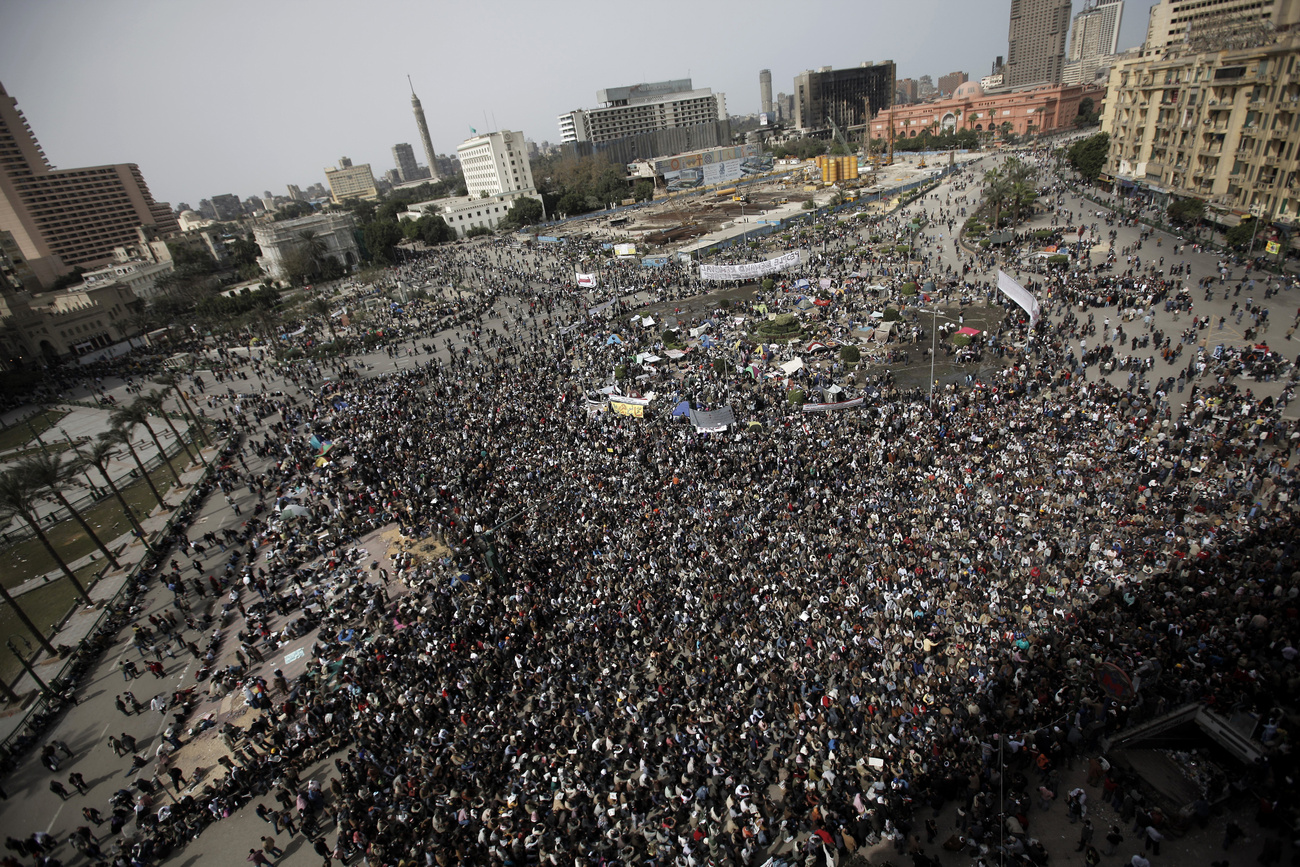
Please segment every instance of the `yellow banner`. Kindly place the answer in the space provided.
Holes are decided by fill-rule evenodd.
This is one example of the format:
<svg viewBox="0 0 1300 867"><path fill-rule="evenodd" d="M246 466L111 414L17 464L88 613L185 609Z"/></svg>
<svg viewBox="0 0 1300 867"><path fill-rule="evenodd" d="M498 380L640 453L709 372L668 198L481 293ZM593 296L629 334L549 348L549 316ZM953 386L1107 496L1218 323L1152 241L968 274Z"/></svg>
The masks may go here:
<svg viewBox="0 0 1300 867"><path fill-rule="evenodd" d="M621 402L611 399L610 404L610 408L615 412L619 414L631 416L639 418L643 417L644 411L644 406L637 404Z"/></svg>
<svg viewBox="0 0 1300 867"><path fill-rule="evenodd" d="M1280 251L1280 243L1276 241L1270 241L1265 244L1266 253L1270 255L1277 255Z"/></svg>

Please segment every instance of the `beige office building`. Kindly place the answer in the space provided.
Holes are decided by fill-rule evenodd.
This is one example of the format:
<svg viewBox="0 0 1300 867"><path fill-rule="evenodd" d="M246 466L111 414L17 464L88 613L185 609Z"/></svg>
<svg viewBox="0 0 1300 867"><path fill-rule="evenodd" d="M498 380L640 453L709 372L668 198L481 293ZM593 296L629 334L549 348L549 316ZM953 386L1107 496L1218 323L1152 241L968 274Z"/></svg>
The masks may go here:
<svg viewBox="0 0 1300 867"><path fill-rule="evenodd" d="M358 199L373 200L379 198L370 164L353 165L349 158L341 157L338 168L326 168L325 173L333 203L339 204L348 199Z"/></svg>
<svg viewBox="0 0 1300 867"><path fill-rule="evenodd" d="M0 232L9 232L25 264L45 286L76 266L91 267L113 261L113 248L134 242L138 226L153 225L161 235L180 231L168 204L154 201L137 164L119 164L58 170L51 166L16 102L0 85Z"/></svg>
<svg viewBox="0 0 1300 867"><path fill-rule="evenodd" d="M1254 48L1186 53L1172 48L1162 57L1135 57L1112 68L1101 126L1111 137L1106 171L1118 188L1148 193L1165 201L1170 194L1203 199L1231 225L1246 213L1293 225L1300 210L1300 179L1297 175L1300 140L1300 32L1279 33Z"/></svg>

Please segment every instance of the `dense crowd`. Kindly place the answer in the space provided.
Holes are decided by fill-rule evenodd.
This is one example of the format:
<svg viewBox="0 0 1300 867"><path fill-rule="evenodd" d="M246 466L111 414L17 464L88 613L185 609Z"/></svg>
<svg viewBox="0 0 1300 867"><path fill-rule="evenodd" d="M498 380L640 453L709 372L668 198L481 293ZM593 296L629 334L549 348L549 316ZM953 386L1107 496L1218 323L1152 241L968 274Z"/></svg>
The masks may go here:
<svg viewBox="0 0 1300 867"><path fill-rule="evenodd" d="M479 246L405 266L400 279L423 283L488 283L453 327L466 348L445 353L427 324L400 334L412 363L361 381L343 365L307 368L299 395L205 397L249 437L218 481L255 490L269 510L221 542L224 568L201 564L229 638L211 653L212 695L243 689L255 721L219 729L229 753L224 774L163 807L153 793L128 793L119 812L139 819L117 863L157 861L210 822L253 800L275 832L306 833L325 863L362 853L368 865L832 863L863 846L886 840L924 866L941 846L989 863L1045 864L1037 812L1059 798L1079 818L1090 791L1062 792L1061 772L1096 756L1099 738L1189 701L1265 719L1265 759L1239 779L1207 782L1206 803L1232 784L1263 798L1270 826L1290 828L1297 818L1287 782L1295 771L1277 702L1297 693L1296 424L1281 417L1285 400L1258 399L1211 350L1199 321L1183 335L1160 335L1148 313L1181 285L1136 263L1112 278L1081 270L1036 283L1048 315L1036 331L1011 314L977 340L991 375L930 392L879 380L862 410L809 414L790 404L782 378L746 374L745 363L773 368L791 353L742 342L740 364L718 373L689 360L654 375L662 396L641 419L594 411L584 394L622 359L662 343L595 316L562 340L558 329L592 303L568 283L591 250L517 256L505 247ZM838 287L820 315L828 324L858 318L910 276L907 266L842 240L801 272ZM1088 782L1150 841L1187 817L1161 817L1121 768L1097 767ZM440 537L450 548L442 560L372 559L356 540L393 523L410 539ZM724 397L752 427L705 434L667 412L680 398L715 405ZM290 682L256 659L316 627L307 672ZM1139 339L1147 342L1126 389L1091 374ZM955 294L990 292L975 252L970 272L949 274ZM746 302L745 313L790 303L792 278ZM640 288L665 300L699 291L658 274ZM223 376L256 375L267 357L227 356ZM198 579L172 580L182 609L206 592ZM723 347L742 338L719 309L708 316ZM925 318L901 299L915 343L929 344ZM963 217L962 202L933 202L935 226ZM957 807L952 825L935 822L946 804Z"/></svg>

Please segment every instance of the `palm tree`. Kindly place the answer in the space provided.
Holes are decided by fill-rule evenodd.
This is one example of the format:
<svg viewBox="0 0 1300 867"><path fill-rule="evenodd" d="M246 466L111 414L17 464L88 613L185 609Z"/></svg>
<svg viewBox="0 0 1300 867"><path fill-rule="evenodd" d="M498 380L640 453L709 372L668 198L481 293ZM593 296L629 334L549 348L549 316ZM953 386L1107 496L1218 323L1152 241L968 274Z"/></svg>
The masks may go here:
<svg viewBox="0 0 1300 867"><path fill-rule="evenodd" d="M17 469L11 469L0 474L0 521L18 517L29 526L63 573L71 582L80 597L89 605L93 603L84 587L53 546L41 525L36 513L37 487L26 474Z"/></svg>
<svg viewBox="0 0 1300 867"><path fill-rule="evenodd" d="M78 455L89 465L94 466L105 480L109 488L117 500L124 514L147 550L152 550L144 530L108 471L108 462L115 456L118 444L112 440L111 432L107 438L103 435L90 446L89 453L84 455L78 450Z"/></svg>
<svg viewBox="0 0 1300 867"><path fill-rule="evenodd" d="M1001 211L1010 198L1010 183L999 169L991 169L983 175L984 189L984 199L988 207L993 208L993 218L992 225L993 231L998 231Z"/></svg>
<svg viewBox="0 0 1300 867"><path fill-rule="evenodd" d="M149 410L163 418L164 421L184 450L191 462L195 462L195 457L166 412L164 408L166 393L158 390L152 390L146 395L141 396L136 400Z"/></svg>
<svg viewBox="0 0 1300 867"><path fill-rule="evenodd" d="M141 425L145 427L155 445L160 458L172 476L177 487L181 487L181 481L156 434L148 422L149 412L144 403L139 398L130 404L120 408L110 416L110 423L115 427L122 429L128 434L135 427Z"/></svg>
<svg viewBox="0 0 1300 867"><path fill-rule="evenodd" d="M129 430L119 427L115 427L99 435L99 441L114 447L121 445L125 445L132 457L139 473L146 483L160 508L166 511L169 507L164 501L151 477L145 469L131 441Z"/></svg>
<svg viewBox="0 0 1300 867"><path fill-rule="evenodd" d="M337 335L331 314L331 305L324 299L319 297L310 302L308 307L314 313L322 317L330 333L332 340L337 340Z"/></svg>
<svg viewBox="0 0 1300 867"><path fill-rule="evenodd" d="M206 447L211 445L211 441L207 435L205 430L191 406L184 391L181 387L181 379L176 373L166 372L155 377L154 381L165 388L175 391L185 409L195 426L198 435Z"/></svg>
<svg viewBox="0 0 1300 867"><path fill-rule="evenodd" d="M1018 221L1022 208L1031 204L1036 200L1038 194L1033 184L1027 181L1020 180L1011 182L1009 192L1009 202L1013 209L1013 229Z"/></svg>
<svg viewBox="0 0 1300 867"><path fill-rule="evenodd" d="M61 455L41 453L28 456L17 464L16 471L26 474L34 489L38 491L48 491L60 505L64 507L114 568L121 568L117 558L99 537L80 513L71 504L63 493L60 486L80 471L77 462L65 461Z"/></svg>
<svg viewBox="0 0 1300 867"><path fill-rule="evenodd" d="M1017 222L1022 208L1032 203L1037 197L1037 191L1032 182L1036 172L1033 166L1017 159L1013 158L1007 160L1005 167L1005 178L1008 183L1008 200L1013 209L1013 224Z"/></svg>
<svg viewBox="0 0 1300 867"><path fill-rule="evenodd" d="M318 235L316 231L309 229L304 229L298 233L299 248L309 264L310 270L313 275L319 273L321 260L328 249L327 245Z"/></svg>
<svg viewBox="0 0 1300 867"><path fill-rule="evenodd" d="M49 654L57 656L58 652L49 640L36 626L30 618L4 586L0 583L0 599L12 609L23 624Z"/></svg>

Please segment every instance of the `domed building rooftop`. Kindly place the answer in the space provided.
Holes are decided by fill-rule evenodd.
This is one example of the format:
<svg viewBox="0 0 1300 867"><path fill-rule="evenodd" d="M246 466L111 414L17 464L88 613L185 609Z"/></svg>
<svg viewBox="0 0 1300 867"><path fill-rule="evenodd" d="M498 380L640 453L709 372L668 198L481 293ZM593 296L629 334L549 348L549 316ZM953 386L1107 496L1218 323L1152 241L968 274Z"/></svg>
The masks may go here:
<svg viewBox="0 0 1300 867"><path fill-rule="evenodd" d="M952 99L969 99L981 97L985 94L978 81L968 81L959 85L953 93Z"/></svg>

